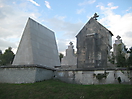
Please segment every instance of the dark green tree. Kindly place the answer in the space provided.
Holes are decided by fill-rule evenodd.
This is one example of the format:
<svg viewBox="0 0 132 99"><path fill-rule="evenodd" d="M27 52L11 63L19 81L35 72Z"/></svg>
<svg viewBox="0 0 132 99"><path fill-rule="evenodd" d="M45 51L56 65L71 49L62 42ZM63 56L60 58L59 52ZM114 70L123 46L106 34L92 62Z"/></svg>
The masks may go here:
<svg viewBox="0 0 132 99"><path fill-rule="evenodd" d="M1 64L2 56L2 51L0 49L0 62Z"/></svg>
<svg viewBox="0 0 132 99"><path fill-rule="evenodd" d="M129 50L130 55L127 61L128 61L128 66L132 66L132 46Z"/></svg>
<svg viewBox="0 0 132 99"><path fill-rule="evenodd" d="M2 51L0 49L0 55L2 55Z"/></svg>
<svg viewBox="0 0 132 99"><path fill-rule="evenodd" d="M60 61L60 63L64 55L61 53L59 55Z"/></svg>
<svg viewBox="0 0 132 99"><path fill-rule="evenodd" d="M5 52L1 55L1 59L0 64L3 65L7 65L12 64L14 57L15 56L13 52L11 47L9 47L9 48L5 50Z"/></svg>

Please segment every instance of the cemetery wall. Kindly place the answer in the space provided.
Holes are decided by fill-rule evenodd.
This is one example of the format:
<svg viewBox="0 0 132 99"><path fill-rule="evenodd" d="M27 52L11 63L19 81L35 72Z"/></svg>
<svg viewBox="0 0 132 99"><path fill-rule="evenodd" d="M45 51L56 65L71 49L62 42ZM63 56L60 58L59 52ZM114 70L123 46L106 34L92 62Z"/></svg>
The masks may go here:
<svg viewBox="0 0 132 99"><path fill-rule="evenodd" d="M98 70L92 69L94 70L74 69L69 70L59 69L54 70L56 69L47 68L39 66L20 66L16 67L0 67L0 83L33 83L39 81L41 81L54 78L54 79L58 79L65 82L69 83L80 84L88 85L91 84L119 84L119 76L121 80L121 83L126 84L132 84L132 79L131 81L132 75L132 71L128 70L115 70L117 69L109 70Z"/></svg>
<svg viewBox="0 0 132 99"><path fill-rule="evenodd" d="M126 84L130 84L131 82L130 78L131 76L131 72L126 70L105 70L107 71L101 70L90 70L92 71L88 70L59 70L55 72L56 77L54 78L59 79L65 82L71 83L82 84L86 85L91 84L119 84L119 76L121 79L121 83Z"/></svg>
<svg viewBox="0 0 132 99"><path fill-rule="evenodd" d="M8 67L0 68L0 82L3 83L33 83L39 81L48 80L46 79L51 79L53 76L53 71L45 68L40 68L36 67L32 66L34 67L30 66L32 67Z"/></svg>

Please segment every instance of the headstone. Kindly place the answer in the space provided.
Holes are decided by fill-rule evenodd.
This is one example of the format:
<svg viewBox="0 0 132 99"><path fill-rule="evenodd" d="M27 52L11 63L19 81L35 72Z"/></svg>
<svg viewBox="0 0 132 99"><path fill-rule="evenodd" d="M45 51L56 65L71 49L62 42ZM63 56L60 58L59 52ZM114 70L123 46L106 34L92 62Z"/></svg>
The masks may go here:
<svg viewBox="0 0 132 99"><path fill-rule="evenodd" d="M123 51L121 52L125 54L126 58L129 57L129 53L128 55L126 49L125 51L125 46L123 42L122 41L121 37L118 35L116 38L118 39L114 41L116 42L113 44L113 51L115 58L118 54L119 50ZM117 63L116 57L115 59L115 63Z"/></svg>
<svg viewBox="0 0 132 99"><path fill-rule="evenodd" d="M34 64L39 65L51 67L58 66L60 66L60 62L59 59L57 46L55 37L54 32L45 27L37 22L30 18L29 18L24 31L18 48L17 52L12 65L30 65Z"/></svg>
<svg viewBox="0 0 132 99"><path fill-rule="evenodd" d="M62 59L61 66L72 66L77 64L77 57L75 55L73 47L74 47L72 42L68 43L70 44L68 47L68 49L66 49L66 57L65 55Z"/></svg>

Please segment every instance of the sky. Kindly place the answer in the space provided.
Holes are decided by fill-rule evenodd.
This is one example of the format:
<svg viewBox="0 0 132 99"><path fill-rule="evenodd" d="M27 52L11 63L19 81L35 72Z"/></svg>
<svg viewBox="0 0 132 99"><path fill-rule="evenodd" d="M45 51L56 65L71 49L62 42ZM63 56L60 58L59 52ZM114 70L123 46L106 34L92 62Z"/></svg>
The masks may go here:
<svg viewBox="0 0 132 99"><path fill-rule="evenodd" d="M113 44L115 40L117 35L120 35L123 42L126 46L126 47L130 48L132 45L132 0L45 0L0 0L0 48L2 52L9 47L12 47L13 52L16 53L24 28L29 17L33 19L55 32L56 39L59 53L65 53L65 50L69 44L70 40L74 45L75 50L76 48L76 36L82 28L94 14L95 12L99 15L98 20L101 24L107 28L112 32L114 36L112 38Z"/></svg>

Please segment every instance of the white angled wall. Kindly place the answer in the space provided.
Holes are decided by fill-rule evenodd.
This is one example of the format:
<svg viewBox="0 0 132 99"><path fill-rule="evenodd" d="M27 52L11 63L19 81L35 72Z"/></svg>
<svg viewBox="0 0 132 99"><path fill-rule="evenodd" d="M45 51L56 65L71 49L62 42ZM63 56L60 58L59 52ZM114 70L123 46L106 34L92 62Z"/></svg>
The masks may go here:
<svg viewBox="0 0 132 99"><path fill-rule="evenodd" d="M19 47L13 62L13 65L21 65L34 64L46 66L50 67L59 66L60 66L60 62L59 59L57 46L54 32L45 27L33 20L34 19L29 18L29 19L26 26L24 31L23 34L21 41L19 45Z"/></svg>

